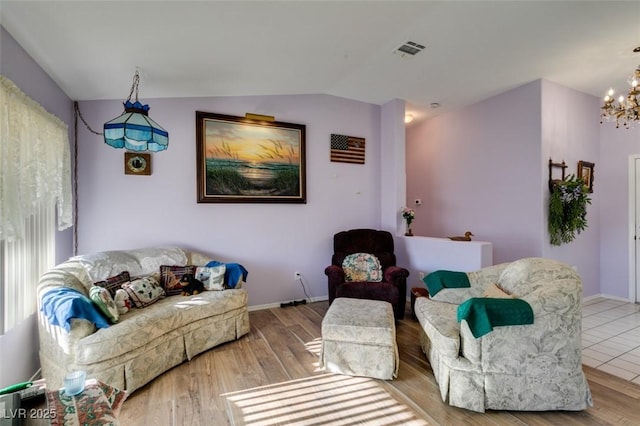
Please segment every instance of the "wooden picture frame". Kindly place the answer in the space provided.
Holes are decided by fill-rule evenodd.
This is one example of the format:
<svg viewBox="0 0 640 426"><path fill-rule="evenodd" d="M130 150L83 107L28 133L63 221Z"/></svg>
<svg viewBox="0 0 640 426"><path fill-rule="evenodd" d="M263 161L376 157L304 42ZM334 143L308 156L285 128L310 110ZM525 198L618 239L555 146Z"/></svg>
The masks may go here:
<svg viewBox="0 0 640 426"><path fill-rule="evenodd" d="M589 193L593 193L594 169L594 163L583 161L578 161L577 172L578 177L583 180L588 189Z"/></svg>
<svg viewBox="0 0 640 426"><path fill-rule="evenodd" d="M197 199L198 203L306 203L306 174L305 151L306 125L296 124L196 111L196 137Z"/></svg>

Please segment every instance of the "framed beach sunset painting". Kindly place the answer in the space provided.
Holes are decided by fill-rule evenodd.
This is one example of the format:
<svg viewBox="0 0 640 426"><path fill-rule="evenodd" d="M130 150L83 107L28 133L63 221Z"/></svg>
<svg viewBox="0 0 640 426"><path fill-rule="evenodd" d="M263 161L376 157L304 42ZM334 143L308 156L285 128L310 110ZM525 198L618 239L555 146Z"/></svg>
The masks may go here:
<svg viewBox="0 0 640 426"><path fill-rule="evenodd" d="M196 111L197 178L198 203L306 203L305 135L306 129L305 125L255 119Z"/></svg>

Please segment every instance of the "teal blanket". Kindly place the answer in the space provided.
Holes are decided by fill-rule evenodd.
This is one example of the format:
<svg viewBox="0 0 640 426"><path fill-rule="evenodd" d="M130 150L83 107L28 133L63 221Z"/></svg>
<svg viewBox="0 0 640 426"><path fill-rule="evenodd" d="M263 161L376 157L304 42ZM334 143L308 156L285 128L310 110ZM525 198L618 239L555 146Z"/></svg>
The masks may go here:
<svg viewBox="0 0 640 426"><path fill-rule="evenodd" d="M493 327L500 326L533 324L534 320L533 310L527 302L521 299L475 298L470 298L459 306L457 312L457 321L466 320L473 335L478 338L492 331Z"/></svg>
<svg viewBox="0 0 640 426"><path fill-rule="evenodd" d="M462 272L443 270L439 270L429 274L423 278L423 281L427 286L430 296L433 296L444 288L461 288L470 287L470 283L466 273Z"/></svg>

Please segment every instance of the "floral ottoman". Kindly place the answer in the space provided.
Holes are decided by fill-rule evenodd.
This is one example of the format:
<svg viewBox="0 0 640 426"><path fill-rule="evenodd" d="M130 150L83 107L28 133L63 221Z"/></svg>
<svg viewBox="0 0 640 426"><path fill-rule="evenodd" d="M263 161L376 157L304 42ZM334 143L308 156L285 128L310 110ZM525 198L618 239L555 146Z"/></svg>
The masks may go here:
<svg viewBox="0 0 640 426"><path fill-rule="evenodd" d="M392 305L388 302L372 300L348 298L336 298L329 308L322 322L322 346L320 356L320 366L332 372L354 376L363 376L386 380L391 380L397 376L399 361L396 339L394 315Z"/></svg>

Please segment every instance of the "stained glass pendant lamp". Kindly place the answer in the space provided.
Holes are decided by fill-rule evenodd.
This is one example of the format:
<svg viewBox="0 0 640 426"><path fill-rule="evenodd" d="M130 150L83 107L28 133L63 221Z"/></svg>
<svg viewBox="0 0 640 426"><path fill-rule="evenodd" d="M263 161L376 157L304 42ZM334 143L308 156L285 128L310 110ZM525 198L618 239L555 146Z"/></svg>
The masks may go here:
<svg viewBox="0 0 640 426"><path fill-rule="evenodd" d="M133 151L147 151L156 152L168 149L168 132L148 116L149 105L140 103L138 99L138 88L140 79L139 72L136 70L128 99L123 104L125 109L123 114L104 124L104 137L105 143L115 148L124 148ZM130 101L135 90L135 102Z"/></svg>

